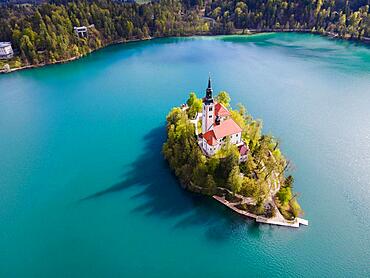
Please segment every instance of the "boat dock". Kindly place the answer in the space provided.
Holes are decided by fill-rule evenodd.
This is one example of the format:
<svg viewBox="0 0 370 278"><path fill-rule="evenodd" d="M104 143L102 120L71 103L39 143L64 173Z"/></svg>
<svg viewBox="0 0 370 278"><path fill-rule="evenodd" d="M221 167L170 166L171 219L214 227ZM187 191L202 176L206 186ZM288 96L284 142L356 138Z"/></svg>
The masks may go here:
<svg viewBox="0 0 370 278"><path fill-rule="evenodd" d="M284 218L283 217L279 211L277 211L276 216L272 218L268 218L251 213L244 210L239 209L235 206L239 204L237 203L232 203L226 200L225 197L221 197L214 194L213 198L224 205L231 209L240 215L255 219L257 223L263 223L272 225L276 225L290 227L297 228L301 225L309 226L308 225L308 220L303 219L298 217L291 221ZM278 210L277 208L274 209Z"/></svg>

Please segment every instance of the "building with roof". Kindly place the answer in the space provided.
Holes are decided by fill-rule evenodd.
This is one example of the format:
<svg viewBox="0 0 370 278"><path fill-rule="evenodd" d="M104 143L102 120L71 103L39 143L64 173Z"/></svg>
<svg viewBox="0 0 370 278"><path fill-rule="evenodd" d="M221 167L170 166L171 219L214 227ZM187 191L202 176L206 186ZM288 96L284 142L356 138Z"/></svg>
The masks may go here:
<svg viewBox="0 0 370 278"><path fill-rule="evenodd" d="M79 27L74 27L74 31L77 36L81 38L86 38L88 34L88 28L85 26L81 26Z"/></svg>
<svg viewBox="0 0 370 278"><path fill-rule="evenodd" d="M12 46L10 42L0 42L0 59L8 59L12 58L14 53L13 52Z"/></svg>
<svg viewBox="0 0 370 278"><path fill-rule="evenodd" d="M242 140L242 129L230 116L229 110L223 105L217 102L213 99L213 92L211 84L211 80L209 77L208 86L206 90L206 95L203 99L202 118L202 133L201 135L202 139L201 146L203 150L208 156L212 156L220 149L228 137L231 143L237 145L240 153L241 157L245 158L249 150Z"/></svg>

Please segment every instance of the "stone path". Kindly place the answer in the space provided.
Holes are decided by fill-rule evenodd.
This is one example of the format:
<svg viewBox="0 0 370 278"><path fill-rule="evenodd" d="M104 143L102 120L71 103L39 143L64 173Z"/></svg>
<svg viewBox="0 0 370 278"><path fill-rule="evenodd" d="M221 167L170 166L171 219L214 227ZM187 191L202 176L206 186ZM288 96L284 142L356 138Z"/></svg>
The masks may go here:
<svg viewBox="0 0 370 278"><path fill-rule="evenodd" d="M300 224L308 226L308 220L303 219L301 218L297 218L292 221L287 220L283 217L275 205L274 210L275 208L276 212L275 217L271 218L268 218L261 216L239 209L236 207L237 205L242 203L243 202L239 202L233 203L226 200L225 197L221 197L214 194L213 198L224 205L231 209L240 215L248 217L253 218L257 221L256 222L282 226L298 228ZM242 198L247 198L248 200L247 196Z"/></svg>

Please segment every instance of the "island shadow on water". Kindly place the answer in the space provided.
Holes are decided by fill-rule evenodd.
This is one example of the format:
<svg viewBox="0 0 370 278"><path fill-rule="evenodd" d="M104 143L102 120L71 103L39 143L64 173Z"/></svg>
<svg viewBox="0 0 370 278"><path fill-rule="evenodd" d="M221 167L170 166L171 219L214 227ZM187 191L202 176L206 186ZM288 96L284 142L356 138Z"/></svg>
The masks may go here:
<svg viewBox="0 0 370 278"><path fill-rule="evenodd" d="M122 181L107 188L81 199L81 201L91 201L98 198L102 198L110 194L118 193L132 187L142 187L142 190L131 198L138 198L144 196L146 201L133 209L133 212L140 213L144 213L149 216L170 217L179 218L174 227L181 229L196 225L199 226L206 226L206 237L212 240L216 240L227 239L232 233L247 229L247 233L259 238L259 225L253 221L242 218L236 215L210 198L187 191L181 188L179 183L174 175L169 168L161 153L162 145L166 138L165 127L157 127L144 136L143 153L130 165L130 169L123 177Z"/></svg>

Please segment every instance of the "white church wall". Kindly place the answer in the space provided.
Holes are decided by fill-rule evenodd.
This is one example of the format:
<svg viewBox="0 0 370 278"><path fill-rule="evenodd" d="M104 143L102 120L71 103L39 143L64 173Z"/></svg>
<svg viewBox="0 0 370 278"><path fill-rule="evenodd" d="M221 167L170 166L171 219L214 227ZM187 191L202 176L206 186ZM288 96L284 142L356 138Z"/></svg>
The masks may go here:
<svg viewBox="0 0 370 278"><path fill-rule="evenodd" d="M230 136L230 142L233 144L239 144L241 141L241 132L239 133L237 133Z"/></svg>

